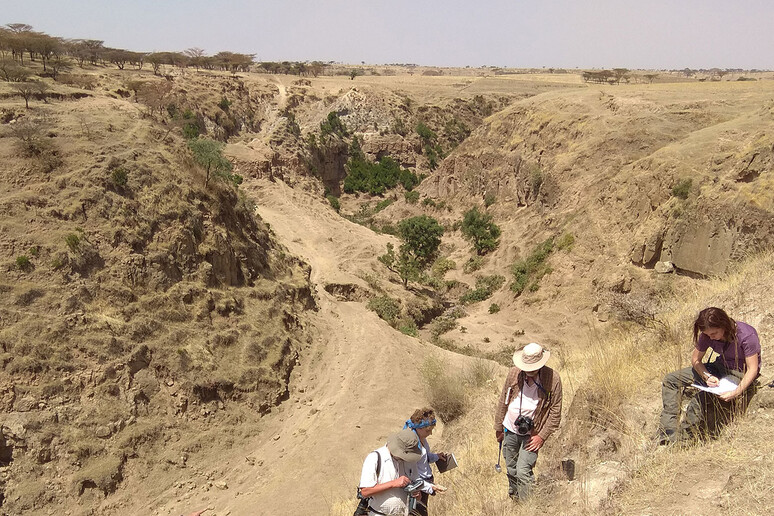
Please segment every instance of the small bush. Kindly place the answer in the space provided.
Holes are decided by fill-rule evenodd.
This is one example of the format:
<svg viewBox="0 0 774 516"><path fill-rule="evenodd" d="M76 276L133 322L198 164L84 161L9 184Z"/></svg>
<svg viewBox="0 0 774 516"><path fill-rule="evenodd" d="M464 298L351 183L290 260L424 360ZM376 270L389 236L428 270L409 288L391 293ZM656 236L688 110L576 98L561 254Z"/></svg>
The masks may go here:
<svg viewBox="0 0 774 516"><path fill-rule="evenodd" d="M34 257L37 257L39 253L39 247L35 246L33 247L31 247L28 251L29 254Z"/></svg>
<svg viewBox="0 0 774 516"><path fill-rule="evenodd" d="M453 260L445 258L438 258L434 263L431 268L431 272L434 278L443 278L446 273L447 272L456 268L456 264Z"/></svg>
<svg viewBox="0 0 774 516"><path fill-rule="evenodd" d="M381 201L376 204L374 211L374 213L378 213L378 212L383 210L393 203L395 199L389 198Z"/></svg>
<svg viewBox="0 0 774 516"><path fill-rule="evenodd" d="M556 242L555 246L557 250L569 250L573 247L575 240L574 236L570 233L564 233Z"/></svg>
<svg viewBox="0 0 774 516"><path fill-rule="evenodd" d="M222 98L218 104L218 108L219 107L224 111L228 111L230 106L233 103L226 98L227 97L222 97Z"/></svg>
<svg viewBox="0 0 774 516"><path fill-rule="evenodd" d="M456 328L457 324L456 320L452 317L446 316L442 316L433 320L431 327L431 333L434 339L436 339L441 335L450 331Z"/></svg>
<svg viewBox="0 0 774 516"><path fill-rule="evenodd" d="M511 289L518 297L527 287L532 292L539 290L539 283L543 276L551 272L550 267L545 263L554 248L554 243L551 237L537 246L526 259L516 262L512 267L512 272L514 277L514 281L511 285Z"/></svg>
<svg viewBox="0 0 774 516"><path fill-rule="evenodd" d="M460 299L460 303L467 304L482 301L487 299L505 283L505 278L500 275L493 275L476 278L476 288L465 293Z"/></svg>
<svg viewBox="0 0 774 516"><path fill-rule="evenodd" d="M367 308L377 313L379 317L387 322L391 325L394 325L400 315L400 306L397 301L387 296L381 296L370 299L367 305Z"/></svg>
<svg viewBox="0 0 774 516"><path fill-rule="evenodd" d="M477 271L481 269L483 265L483 260L480 256L476 256L470 258L463 266L463 272L469 274L473 272Z"/></svg>
<svg viewBox="0 0 774 516"><path fill-rule="evenodd" d="M77 252L80 246L80 238L76 233L71 233L65 236L65 242L69 249L73 252Z"/></svg>
<svg viewBox="0 0 774 516"><path fill-rule="evenodd" d="M688 198L692 184L692 178L686 178L678 182L672 189L672 194L673 196L684 200Z"/></svg>
<svg viewBox="0 0 774 516"><path fill-rule="evenodd" d="M487 194L485 197L484 201L485 207L489 207L493 205L496 201L496 196L493 194Z"/></svg>
<svg viewBox="0 0 774 516"><path fill-rule="evenodd" d="M465 390L465 378L455 377L449 373L450 369L447 365L434 358L428 358L422 366L421 372L425 382L429 402L443 423L448 423L460 417L466 413L468 408L468 402Z"/></svg>
<svg viewBox="0 0 774 516"><path fill-rule="evenodd" d="M128 181L128 174L123 167L119 167L112 170L111 175L111 181L113 185L119 188L123 188L127 185Z"/></svg>
<svg viewBox="0 0 774 516"><path fill-rule="evenodd" d="M418 337L418 329L416 323L413 319L405 318L400 320L397 324L397 329L402 333L406 335L414 337Z"/></svg>
<svg viewBox="0 0 774 516"><path fill-rule="evenodd" d="M465 383L474 388L480 388L484 387L494 379L495 371L494 365L485 360L479 359L475 359L473 363L466 368L464 378L465 376Z"/></svg>
<svg viewBox="0 0 774 516"><path fill-rule="evenodd" d="M407 191L404 195L406 202L410 204L416 204L419 200L420 195L419 192L415 191Z"/></svg>
<svg viewBox="0 0 774 516"><path fill-rule="evenodd" d="M491 315L500 311L500 307L498 304L494 303L492 303L489 308L488 310Z"/></svg>
<svg viewBox="0 0 774 516"><path fill-rule="evenodd" d="M339 198L333 195L329 194L326 198L335 211L338 213L340 212L340 203Z"/></svg>
<svg viewBox="0 0 774 516"><path fill-rule="evenodd" d="M16 267L20 270L25 272L31 270L32 264L29 258L25 255L21 255L16 258Z"/></svg>

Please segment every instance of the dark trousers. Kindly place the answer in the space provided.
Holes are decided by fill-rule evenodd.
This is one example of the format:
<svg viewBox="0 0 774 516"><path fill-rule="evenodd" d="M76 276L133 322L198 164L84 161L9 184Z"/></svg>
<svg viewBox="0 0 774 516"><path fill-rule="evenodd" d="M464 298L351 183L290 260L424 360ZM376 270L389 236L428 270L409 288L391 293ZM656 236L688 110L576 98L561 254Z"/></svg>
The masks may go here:
<svg viewBox="0 0 774 516"><path fill-rule="evenodd" d="M724 425L730 421L732 417L745 411L758 386L757 380L740 396L729 402L724 402L717 396L711 393L700 391L691 398L686 408L684 416L680 418L683 399L687 397L684 389L693 383L704 384L703 378L691 367L687 367L666 375L662 383L662 401L661 428L672 442L698 437L716 437ZM719 358L713 362L705 364L706 368L715 376L719 378L729 375L741 380L744 372L727 369Z"/></svg>

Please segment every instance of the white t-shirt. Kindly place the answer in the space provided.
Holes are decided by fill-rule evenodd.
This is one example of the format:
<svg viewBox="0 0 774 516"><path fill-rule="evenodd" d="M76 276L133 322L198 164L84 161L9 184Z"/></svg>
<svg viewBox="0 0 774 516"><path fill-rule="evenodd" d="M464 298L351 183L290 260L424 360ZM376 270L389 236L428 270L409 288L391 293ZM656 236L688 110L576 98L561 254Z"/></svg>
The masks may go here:
<svg viewBox="0 0 774 516"><path fill-rule="evenodd" d="M509 403L508 409L503 420L503 426L510 432L516 432L515 420L521 415L533 418L539 401L538 392L538 386L534 381L530 386L525 379L521 392L517 395L513 396Z"/></svg>
<svg viewBox="0 0 774 516"><path fill-rule="evenodd" d="M381 459L381 465L378 479L376 475L376 468L377 454L373 452L369 453L364 462L359 487L371 487L394 480L404 475L413 480L418 479L418 471L415 463L405 463L393 459L386 445L377 450ZM387 515L404 515L406 507L407 493L401 488L392 488L376 494L370 500L371 507Z"/></svg>

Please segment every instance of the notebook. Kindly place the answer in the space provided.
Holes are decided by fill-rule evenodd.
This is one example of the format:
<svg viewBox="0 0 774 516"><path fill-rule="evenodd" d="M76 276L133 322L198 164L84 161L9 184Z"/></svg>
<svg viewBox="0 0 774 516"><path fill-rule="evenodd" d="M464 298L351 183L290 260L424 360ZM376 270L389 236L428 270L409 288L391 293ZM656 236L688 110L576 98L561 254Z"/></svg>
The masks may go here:
<svg viewBox="0 0 774 516"><path fill-rule="evenodd" d="M447 460L443 461L440 457L435 463L437 468L440 473L443 473L447 471L457 467L458 464L456 458L453 453L447 453Z"/></svg>

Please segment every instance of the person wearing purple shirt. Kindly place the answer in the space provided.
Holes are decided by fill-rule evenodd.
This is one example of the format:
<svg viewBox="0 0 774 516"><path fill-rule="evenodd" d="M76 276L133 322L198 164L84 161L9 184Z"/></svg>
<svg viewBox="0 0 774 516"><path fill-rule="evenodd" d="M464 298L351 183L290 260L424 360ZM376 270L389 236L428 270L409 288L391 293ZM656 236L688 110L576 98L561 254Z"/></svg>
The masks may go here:
<svg viewBox="0 0 774 516"><path fill-rule="evenodd" d="M694 323L693 332L694 347L691 358L692 366L666 374L662 384L662 396L663 406L659 436L659 444L669 444L689 439L693 435L709 434L716 435L724 418L718 416L724 414L726 421L732 414L743 413L757 389L761 363L761 348L757 332L751 325L733 320L721 308L709 307L700 312ZM715 387L724 376L732 376L738 385L733 391L717 395L702 391L693 398L687 407L685 415L678 425L683 389L693 383ZM713 361L702 362L708 350L718 355Z"/></svg>

